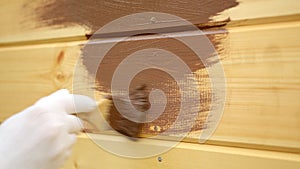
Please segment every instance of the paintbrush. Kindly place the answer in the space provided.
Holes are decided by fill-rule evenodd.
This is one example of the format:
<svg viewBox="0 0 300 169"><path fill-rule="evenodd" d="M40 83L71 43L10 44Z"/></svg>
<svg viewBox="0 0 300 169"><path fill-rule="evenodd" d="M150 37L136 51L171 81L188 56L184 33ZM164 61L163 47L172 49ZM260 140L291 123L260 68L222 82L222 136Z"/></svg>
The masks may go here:
<svg viewBox="0 0 300 169"><path fill-rule="evenodd" d="M140 136L143 123L140 121L144 121L146 117L146 113L145 111L149 109L150 105L147 93L148 94L146 85L136 86L136 88L130 92L130 100L126 99L122 96L116 96L112 99L111 95L106 95L102 100L98 101L98 108L102 114L102 119L99 111L95 111L90 113L80 113L76 115L81 119L85 122L84 125L84 132L99 132L107 130L112 129L132 139L141 137ZM135 114L131 112L129 108L130 104L141 113ZM119 105L118 109L115 105Z"/></svg>

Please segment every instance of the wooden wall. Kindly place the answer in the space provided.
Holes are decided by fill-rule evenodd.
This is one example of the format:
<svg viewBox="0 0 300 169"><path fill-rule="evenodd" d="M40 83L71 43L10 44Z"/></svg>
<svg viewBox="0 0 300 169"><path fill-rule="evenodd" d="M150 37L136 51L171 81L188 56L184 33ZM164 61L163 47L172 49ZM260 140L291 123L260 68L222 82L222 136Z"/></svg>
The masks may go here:
<svg viewBox="0 0 300 169"><path fill-rule="evenodd" d="M2 0L0 4L0 83L1 102L0 113L0 122L32 104L39 98L61 88L66 88L72 90L74 70L75 65L80 57L82 47L92 33L110 21L133 12L154 11L171 13L185 18L203 30L212 37L218 37L217 29L227 33L220 37L217 47L226 78L226 98L224 114L218 127L210 139L204 144L199 144L197 139L193 137L187 138L175 148L161 155L162 161L157 160L158 156L141 160L122 158L111 154L99 148L85 135L80 135L74 149L73 154L64 167L69 169L118 168L253 168L296 168L300 168L300 35L300 2L296 0L257 0L221 1L189 0L184 3L180 1L162 1L158 3L139 1L135 3L128 1L88 1L83 4L66 1L62 4L56 0L50 1ZM118 143L126 142L122 136L105 134L95 134L95 138L110 141L114 140ZM156 147L159 143L164 145L164 141L146 139L139 144ZM139 35L132 41L151 41L149 35ZM193 32L177 32L177 36L187 36ZM173 47L179 54L181 49ZM222 6L215 9L210 6ZM163 36L155 38L165 40ZM98 18L91 19L94 14Z"/></svg>

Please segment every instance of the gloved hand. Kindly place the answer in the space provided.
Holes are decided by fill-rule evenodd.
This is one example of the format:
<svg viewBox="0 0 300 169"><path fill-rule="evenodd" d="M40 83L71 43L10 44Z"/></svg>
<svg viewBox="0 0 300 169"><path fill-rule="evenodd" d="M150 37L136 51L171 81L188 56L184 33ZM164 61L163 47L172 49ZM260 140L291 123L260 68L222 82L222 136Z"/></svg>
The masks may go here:
<svg viewBox="0 0 300 169"><path fill-rule="evenodd" d="M82 128L82 124L78 118L69 113L82 112L90 112L96 108L96 102L87 96L69 94L68 90L62 89L52 94L37 101L34 105L11 117L4 122L0 127L0 169L57 169L62 166L64 162L71 153L71 148L76 140L76 135Z"/></svg>

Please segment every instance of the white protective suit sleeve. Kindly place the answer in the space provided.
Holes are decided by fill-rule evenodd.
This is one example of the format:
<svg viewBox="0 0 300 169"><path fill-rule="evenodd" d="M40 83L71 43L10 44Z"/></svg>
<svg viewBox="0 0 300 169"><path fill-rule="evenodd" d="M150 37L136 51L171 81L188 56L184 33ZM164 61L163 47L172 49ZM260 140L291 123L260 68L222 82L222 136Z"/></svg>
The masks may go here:
<svg viewBox="0 0 300 169"><path fill-rule="evenodd" d="M96 102L87 96L69 94L69 90L63 89L39 100L32 106L12 116L2 123L0 127L0 169L57 169L62 166L71 153L71 148L76 140L76 133L80 132L82 128L82 122L75 116L69 114L79 112L88 112L93 111L96 107Z"/></svg>

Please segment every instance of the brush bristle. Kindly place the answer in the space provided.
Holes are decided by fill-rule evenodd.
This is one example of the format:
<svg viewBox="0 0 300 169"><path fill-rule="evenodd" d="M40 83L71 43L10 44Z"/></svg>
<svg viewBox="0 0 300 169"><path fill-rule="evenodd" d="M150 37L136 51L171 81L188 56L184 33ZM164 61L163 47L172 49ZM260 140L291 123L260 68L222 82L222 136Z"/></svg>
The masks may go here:
<svg viewBox="0 0 300 169"><path fill-rule="evenodd" d="M109 112L106 116L111 127L118 132L131 138L136 138L140 137L141 130L143 125L142 120L143 122L146 118L146 109L147 111L150 105L148 99L146 85L136 87L133 91L130 92L130 100L127 99L122 96L118 96L114 97L113 102L111 102L111 106ZM131 104L141 113L137 114L133 114L132 110L129 108ZM115 107L117 102L119 106L118 109ZM123 112L121 112L117 111L119 110ZM110 99L112 98L107 98Z"/></svg>
<svg viewBox="0 0 300 169"><path fill-rule="evenodd" d="M103 115L105 120L107 121L108 119L110 110L112 106L112 101L109 99L104 98L97 102L98 107L100 111Z"/></svg>

